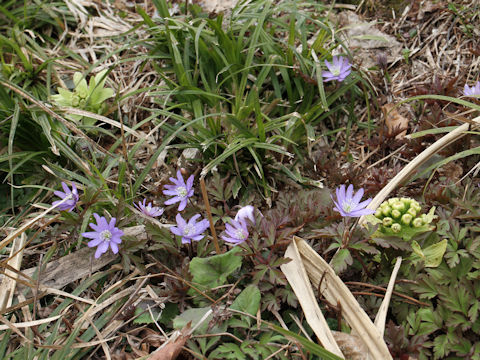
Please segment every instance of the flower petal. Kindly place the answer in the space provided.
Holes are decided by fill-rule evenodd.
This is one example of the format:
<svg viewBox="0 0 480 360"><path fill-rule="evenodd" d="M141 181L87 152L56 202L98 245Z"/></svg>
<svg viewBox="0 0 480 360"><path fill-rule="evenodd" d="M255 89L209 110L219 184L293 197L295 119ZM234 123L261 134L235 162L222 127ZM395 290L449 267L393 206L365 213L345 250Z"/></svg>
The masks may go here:
<svg viewBox="0 0 480 360"><path fill-rule="evenodd" d="M347 189L346 195L345 198L346 201L350 201L352 199L353 195L353 186L354 185L350 184Z"/></svg>
<svg viewBox="0 0 480 360"><path fill-rule="evenodd" d="M178 211L183 211L185 209L188 202L188 200L185 196L185 198L183 198L180 202L178 209Z"/></svg>
<svg viewBox="0 0 480 360"><path fill-rule="evenodd" d="M354 205L355 206L359 203L364 194L364 189L362 188L360 188L355 194L353 197L352 202Z"/></svg>
<svg viewBox="0 0 480 360"><path fill-rule="evenodd" d="M183 235L183 231L181 231L178 227L172 226L171 228L170 226L170 231L175 235L181 236Z"/></svg>
<svg viewBox="0 0 480 360"><path fill-rule="evenodd" d="M81 233L81 236L86 238L95 239L99 237L99 232L83 232L85 233Z"/></svg>
<svg viewBox="0 0 480 360"><path fill-rule="evenodd" d="M62 187L65 193L66 194L72 193L71 192L71 191L65 182L61 182Z"/></svg>
<svg viewBox="0 0 480 360"><path fill-rule="evenodd" d="M180 213L177 213L176 218L177 223L179 228L182 229L182 233L183 231L183 230L187 224L187 223L183 218Z"/></svg>
<svg viewBox="0 0 480 360"><path fill-rule="evenodd" d="M96 239L89 241L87 245L89 247L95 247L99 245L103 240L99 238L96 238Z"/></svg>
<svg viewBox="0 0 480 360"><path fill-rule="evenodd" d="M118 253L119 249L117 244L113 242L110 242L110 248L111 248L113 253L116 254Z"/></svg>
<svg viewBox="0 0 480 360"><path fill-rule="evenodd" d="M177 196L174 197L164 202L165 205L169 205L173 204L182 200L183 199Z"/></svg>

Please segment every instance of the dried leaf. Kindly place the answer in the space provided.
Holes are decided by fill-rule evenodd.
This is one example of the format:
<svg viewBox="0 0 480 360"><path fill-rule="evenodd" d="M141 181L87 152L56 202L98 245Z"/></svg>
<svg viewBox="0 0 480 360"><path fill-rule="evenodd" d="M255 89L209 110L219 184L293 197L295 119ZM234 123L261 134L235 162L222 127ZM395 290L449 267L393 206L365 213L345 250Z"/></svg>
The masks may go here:
<svg viewBox="0 0 480 360"><path fill-rule="evenodd" d="M397 131L405 129L401 132L394 138L398 139L402 139L406 136L408 127L408 119L403 116L398 112L398 108L394 107L394 104L385 104L382 108L383 114L384 112L385 123L388 129L389 133L397 132Z"/></svg>
<svg viewBox="0 0 480 360"><path fill-rule="evenodd" d="M170 340L161 347L151 354L148 360L175 360L181 352L183 347L188 339L190 338L191 334L191 323L189 323L178 333L176 338L172 342Z"/></svg>
<svg viewBox="0 0 480 360"><path fill-rule="evenodd" d="M332 331L333 335L337 343L345 357L350 360L368 360L368 349L364 343L360 340L358 336L353 335L336 331Z"/></svg>

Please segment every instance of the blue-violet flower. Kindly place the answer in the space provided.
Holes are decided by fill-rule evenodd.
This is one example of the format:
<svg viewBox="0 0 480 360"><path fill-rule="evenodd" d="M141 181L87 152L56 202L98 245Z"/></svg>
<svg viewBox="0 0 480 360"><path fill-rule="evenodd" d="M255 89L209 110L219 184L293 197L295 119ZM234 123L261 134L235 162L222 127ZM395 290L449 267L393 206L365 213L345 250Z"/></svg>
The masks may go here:
<svg viewBox="0 0 480 360"><path fill-rule="evenodd" d="M134 206L141 212L146 216L155 217L161 216L163 214L164 210L163 208L152 206L151 202L146 205L146 199L144 199L143 202L138 202L138 205L134 203Z"/></svg>
<svg viewBox="0 0 480 360"><path fill-rule="evenodd" d="M474 97L480 97L480 81L477 81L477 82L474 86L470 87L467 85L464 86L464 90L463 93L465 96Z"/></svg>
<svg viewBox="0 0 480 360"><path fill-rule="evenodd" d="M71 194L71 198L58 206L58 209L62 211L67 211L71 212L75 207L79 199L78 191L74 183L72 183L72 189L69 188L66 183L62 182L61 184L63 188L64 192L59 191L55 191L54 194L59 197L63 200L64 199ZM53 207L54 206L61 202L61 200L57 200L52 203Z"/></svg>
<svg viewBox="0 0 480 360"><path fill-rule="evenodd" d="M331 197L335 204L334 210L338 211L343 217L358 217L375 213L375 210L365 208L372 200L371 198L361 202L360 201L364 194L364 190L362 187L355 195L354 192L353 185L350 184L345 192L345 185L342 185L338 188L336 190L337 201Z"/></svg>
<svg viewBox="0 0 480 360"><path fill-rule="evenodd" d="M197 241L201 240L204 236L203 234L205 230L209 227L209 221L205 219L197 222L197 220L200 216L200 214L194 215L187 223L182 217L180 213L176 214L177 227L174 226L170 227L170 231L174 234L182 237L182 244L191 243L192 240Z"/></svg>
<svg viewBox="0 0 480 360"><path fill-rule="evenodd" d="M235 221L246 221L247 219L253 224L255 224L255 218L254 214L255 208L251 205L247 205L239 209L235 217Z"/></svg>
<svg viewBox="0 0 480 360"><path fill-rule="evenodd" d="M222 239L227 242L237 245L243 242L248 238L249 234L246 221L242 219L238 221L236 220L230 220L230 223L226 224L225 235L222 235Z"/></svg>
<svg viewBox="0 0 480 360"><path fill-rule="evenodd" d="M194 192L193 187L194 176L192 175L189 177L186 184L181 174L180 170L178 170L176 179L172 177L169 179L175 184L171 185L166 185L164 186L166 190L163 191L163 194L174 197L164 202L165 205L170 205L180 201L178 211L184 210L187 204L189 197L193 196Z"/></svg>
<svg viewBox="0 0 480 360"><path fill-rule="evenodd" d="M84 238L94 239L88 242L88 246L93 247L97 246L97 249L95 253L95 258L99 258L101 255L107 251L109 247L111 248L113 253L117 254L119 250L118 247L122 240L121 238L124 234L124 232L116 227L115 228L116 218L112 218L109 224L105 217L101 217L95 213L93 214L98 224L90 223L89 226L95 231L91 232L85 232L81 234Z"/></svg>
<svg viewBox="0 0 480 360"><path fill-rule="evenodd" d="M329 71L323 71L322 75L324 78L324 82L335 80L342 81L351 73L351 65L347 58L334 56L331 64L325 59L325 64Z"/></svg>

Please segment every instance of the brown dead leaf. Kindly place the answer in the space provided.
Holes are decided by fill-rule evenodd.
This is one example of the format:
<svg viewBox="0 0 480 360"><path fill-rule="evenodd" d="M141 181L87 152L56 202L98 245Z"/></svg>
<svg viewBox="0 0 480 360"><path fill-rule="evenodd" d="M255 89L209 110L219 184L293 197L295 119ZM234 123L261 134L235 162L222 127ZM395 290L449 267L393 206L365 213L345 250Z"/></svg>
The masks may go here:
<svg viewBox="0 0 480 360"><path fill-rule="evenodd" d="M191 323L188 323L180 332L177 337L173 341L169 342L162 347L158 349L153 353L149 356L148 360L175 360L181 352L184 345L186 341L190 338L191 334Z"/></svg>
<svg viewBox="0 0 480 360"><path fill-rule="evenodd" d="M394 138L401 140L406 136L409 122L408 119L403 116L398 112L398 108L394 107L396 105L386 103L388 104L383 105L382 108L385 120L385 124L387 127L389 133L393 133L401 129L405 130L401 132Z"/></svg>
<svg viewBox="0 0 480 360"><path fill-rule="evenodd" d="M341 332L336 331L332 331L335 340L340 348L346 359L353 360L368 360L368 349L364 343L357 336Z"/></svg>

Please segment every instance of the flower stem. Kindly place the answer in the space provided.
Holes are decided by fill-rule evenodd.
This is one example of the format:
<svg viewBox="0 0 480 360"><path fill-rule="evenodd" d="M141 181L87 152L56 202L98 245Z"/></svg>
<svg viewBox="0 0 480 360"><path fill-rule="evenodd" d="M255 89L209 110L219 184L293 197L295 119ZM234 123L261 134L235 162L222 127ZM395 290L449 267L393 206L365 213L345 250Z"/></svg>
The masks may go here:
<svg viewBox="0 0 480 360"><path fill-rule="evenodd" d="M204 201L205 207L210 225L210 229L212 234L214 244L217 254L224 253L220 249L216 232L213 222L213 220L209 202L204 179L205 178L201 177L200 180L202 195Z"/></svg>

